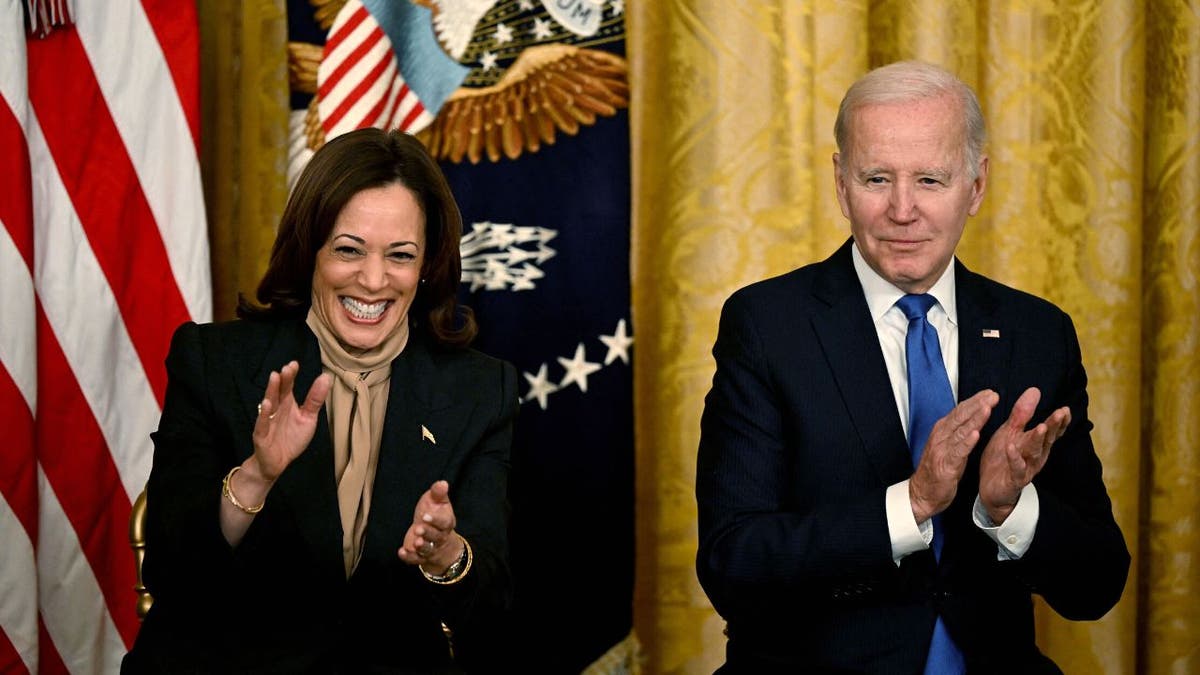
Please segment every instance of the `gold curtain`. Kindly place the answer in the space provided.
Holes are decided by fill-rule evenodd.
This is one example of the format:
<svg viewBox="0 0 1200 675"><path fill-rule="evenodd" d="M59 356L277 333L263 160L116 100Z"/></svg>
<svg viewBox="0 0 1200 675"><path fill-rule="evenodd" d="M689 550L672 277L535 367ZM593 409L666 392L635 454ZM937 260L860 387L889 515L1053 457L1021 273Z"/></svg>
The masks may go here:
<svg viewBox="0 0 1200 675"><path fill-rule="evenodd" d="M286 171L288 95L285 0L204 0L197 3L201 38L201 166L209 228L212 265L214 319L232 319L239 292L251 298L266 267L277 224L286 200Z"/></svg>
<svg viewBox="0 0 1200 675"><path fill-rule="evenodd" d="M1200 5L1195 0L1038 2L951 0L647 0L626 6L632 90L634 320L639 338L635 364L638 543L635 625L650 673L708 673L724 660L723 626L695 579L697 533L693 487L700 415L714 368L710 353L722 301L737 287L828 256L849 234L836 203L831 168L833 116L844 89L870 67L914 57L945 65L977 89L990 125L991 180L984 210L969 223L959 256L976 271L1055 301L1075 319L1090 379L1091 415L1107 484L1135 561L1123 599L1102 621L1069 623L1038 605L1038 644L1069 673L1200 673L1200 384Z"/></svg>

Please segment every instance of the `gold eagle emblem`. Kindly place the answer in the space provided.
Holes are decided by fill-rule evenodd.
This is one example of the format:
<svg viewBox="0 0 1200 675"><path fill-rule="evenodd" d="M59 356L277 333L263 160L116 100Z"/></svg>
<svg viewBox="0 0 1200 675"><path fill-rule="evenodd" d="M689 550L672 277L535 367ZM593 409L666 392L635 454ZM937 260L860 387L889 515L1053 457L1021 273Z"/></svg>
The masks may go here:
<svg viewBox="0 0 1200 675"><path fill-rule="evenodd" d="M448 97L432 123L415 134L437 159L452 162L513 159L555 143L558 134L577 135L583 127L594 125L598 117L610 117L629 105L628 68L625 58L606 51L573 44L568 30L549 36L545 27L551 23L548 16L534 19L539 31L533 43L523 47L494 83L469 87L492 76L495 65L475 67L465 83ZM470 44L463 44L462 19L442 16L442 5L457 7L437 0L411 0L432 10L433 29L447 55L470 67L485 45L497 43L489 37L505 17L516 17L518 10L533 6L532 2L478 2L471 3L474 13L464 19L474 26ZM305 116L304 134L308 148L315 150L326 141L317 111L317 72L323 52L322 46L295 42L288 44L289 76L292 90L314 94ZM314 8L314 20L327 31L347 0L308 0ZM461 30L444 30L452 24Z"/></svg>

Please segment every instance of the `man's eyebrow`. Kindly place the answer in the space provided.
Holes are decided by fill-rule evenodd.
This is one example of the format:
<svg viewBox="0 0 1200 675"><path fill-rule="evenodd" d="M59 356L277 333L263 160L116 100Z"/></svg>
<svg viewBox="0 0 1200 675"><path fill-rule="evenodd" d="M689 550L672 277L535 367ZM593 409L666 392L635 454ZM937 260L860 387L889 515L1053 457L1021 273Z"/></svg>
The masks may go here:
<svg viewBox="0 0 1200 675"><path fill-rule="evenodd" d="M912 172L914 176L931 177L945 181L950 179L954 175L952 171L942 168L920 168ZM882 175L891 175L893 172L882 167L865 167L856 174L861 178L866 179Z"/></svg>
<svg viewBox="0 0 1200 675"><path fill-rule="evenodd" d="M927 176L943 180L948 180L953 176L953 172L943 168L926 168L917 170L915 173L921 176Z"/></svg>

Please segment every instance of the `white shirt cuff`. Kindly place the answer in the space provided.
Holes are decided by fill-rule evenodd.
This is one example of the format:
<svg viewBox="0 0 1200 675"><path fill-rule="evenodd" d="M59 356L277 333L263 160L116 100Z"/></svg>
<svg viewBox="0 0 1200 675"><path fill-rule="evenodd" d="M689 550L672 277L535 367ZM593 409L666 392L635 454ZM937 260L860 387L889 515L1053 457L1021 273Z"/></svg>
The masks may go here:
<svg viewBox="0 0 1200 675"><path fill-rule="evenodd" d="M898 567L903 557L915 552L928 549L933 537L932 518L919 524L916 522L909 497L908 480L904 480L889 487L886 492L885 505L894 562Z"/></svg>
<svg viewBox="0 0 1200 675"><path fill-rule="evenodd" d="M1001 525L996 526L987 513L978 496L974 502L973 519L976 525L998 545L997 560L1011 560L1020 559L1028 549L1034 537L1040 511L1038 494L1034 485L1030 482L1023 489L1013 510Z"/></svg>

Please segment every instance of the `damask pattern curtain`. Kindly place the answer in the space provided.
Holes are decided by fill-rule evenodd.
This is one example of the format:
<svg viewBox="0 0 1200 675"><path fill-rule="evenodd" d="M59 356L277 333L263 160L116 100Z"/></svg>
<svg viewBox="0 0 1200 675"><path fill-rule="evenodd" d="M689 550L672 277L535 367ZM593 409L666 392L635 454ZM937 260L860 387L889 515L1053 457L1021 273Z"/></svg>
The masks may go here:
<svg viewBox="0 0 1200 675"><path fill-rule="evenodd" d="M834 194L832 124L842 92L869 68L909 57L938 63L960 74L980 95L990 127L991 180L983 211L969 223L958 254L971 268L1050 299L1073 315L1089 376L1094 435L1116 512L1135 560L1122 602L1099 623L1069 623L1038 605L1039 644L1069 673L1200 672L1200 498L1196 487L1200 480L1200 384L1200 238L1200 5L1182 0L1049 3L960 1L680 0L629 4L634 184L634 319L642 336L636 356L638 561L635 623L651 673L707 673L723 660L723 626L695 579L696 517L693 491L699 419L714 367L710 352L722 303L735 288L825 257L849 235Z"/></svg>

